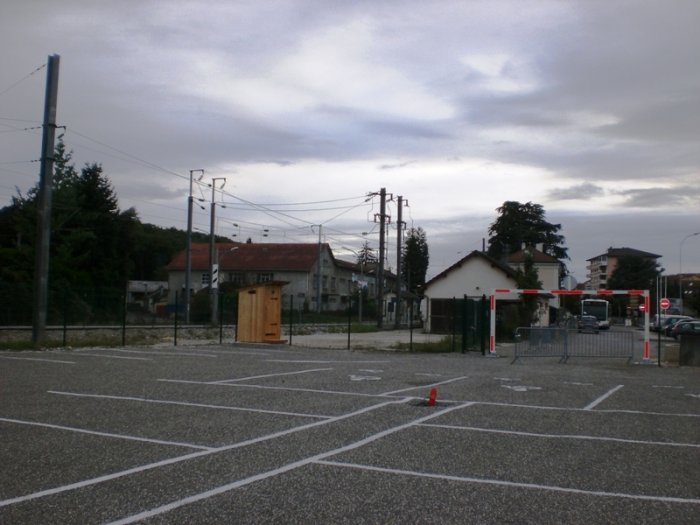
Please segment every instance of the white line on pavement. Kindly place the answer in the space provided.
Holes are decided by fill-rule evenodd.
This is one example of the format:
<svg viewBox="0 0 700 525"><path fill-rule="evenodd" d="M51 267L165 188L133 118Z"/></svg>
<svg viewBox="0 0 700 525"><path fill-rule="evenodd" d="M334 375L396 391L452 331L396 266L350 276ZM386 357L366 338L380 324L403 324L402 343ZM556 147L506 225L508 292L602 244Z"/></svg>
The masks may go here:
<svg viewBox="0 0 700 525"><path fill-rule="evenodd" d="M53 429L73 432L112 438L151 443L156 444L191 448L203 450L213 450L213 447L202 446L189 443L176 442L118 434L64 426L52 424L6 418L0 418L0 422L4 422L16 424L34 426Z"/></svg>
<svg viewBox="0 0 700 525"><path fill-rule="evenodd" d="M64 364L77 364L73 361L67 361L50 359L38 358L21 357L7 356L2 355L0 358L3 359L15 360L32 361L47 362L51 363Z"/></svg>
<svg viewBox="0 0 700 525"><path fill-rule="evenodd" d="M47 391L51 394L75 397L128 401L158 404L176 405L181 406L213 409L237 411L290 416L297 417L305 417L321 419L330 419L332 416L319 415L270 410L207 404L143 398L128 396L121 396L79 393L59 391Z"/></svg>
<svg viewBox="0 0 700 525"><path fill-rule="evenodd" d="M523 488L591 496L634 499L657 502L693 504L700 504L700 499L694 498L683 498L673 497L598 491L580 489L565 487L489 479L458 476L426 473L363 465L320 460L315 462L327 466L350 468L383 473L450 481L501 486L512 488Z"/></svg>
<svg viewBox="0 0 700 525"><path fill-rule="evenodd" d="M425 421L438 417L455 410L464 408L471 405L471 403L447 408L405 424L393 427L345 446L318 454L307 458L284 465L278 468L230 483L183 499L112 522L110 525L124 525L151 518L170 511L232 490L243 486L273 477L310 464L319 462L326 458L359 448L363 446L395 433L417 425Z"/></svg>
<svg viewBox="0 0 700 525"><path fill-rule="evenodd" d="M393 395L412 390L430 388L442 385L447 384L465 379L469 376L462 376L460 377L454 378L443 381L430 384L406 388L388 392L384 392L384 393L380 395Z"/></svg>
<svg viewBox="0 0 700 525"><path fill-rule="evenodd" d="M304 370L287 372L267 374L247 377L216 381L209 382L209 384L224 384L236 382L246 381L256 379L276 377L309 373L333 370L333 368L319 368L317 369L308 369Z"/></svg>
<svg viewBox="0 0 700 525"><path fill-rule="evenodd" d="M584 410L591 410L604 401L624 386L625 385L618 385L607 392L595 400L584 408Z"/></svg>
<svg viewBox="0 0 700 525"><path fill-rule="evenodd" d="M79 482L0 501L0 507L11 505L94 485L108 481L162 467L198 458L255 444L274 439L312 428L341 421L391 405L408 402L410 398L387 401L332 418L314 422L254 438L237 443L220 447L215 449L195 452L185 455L167 459Z"/></svg>
<svg viewBox="0 0 700 525"><path fill-rule="evenodd" d="M631 444L636 444L658 446L691 447L700 448L700 444L688 443L665 442L638 440L619 438L604 437L585 435L551 434L535 433L519 431L515 431L453 425L428 424L424 424L420 426L436 428L449 429L501 434L517 436L534 437L552 439L567 439L590 440L610 442L617 442Z"/></svg>

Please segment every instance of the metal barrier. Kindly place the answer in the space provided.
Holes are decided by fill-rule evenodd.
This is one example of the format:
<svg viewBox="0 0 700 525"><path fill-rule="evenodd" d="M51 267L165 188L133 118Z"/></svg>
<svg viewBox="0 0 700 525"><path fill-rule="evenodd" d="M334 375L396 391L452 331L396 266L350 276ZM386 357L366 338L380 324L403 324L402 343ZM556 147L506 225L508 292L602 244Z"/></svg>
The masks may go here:
<svg viewBox="0 0 700 525"><path fill-rule="evenodd" d="M558 357L561 363L572 357L625 358L631 360L634 356L634 348L635 334L632 330L581 331L562 328L528 327L521 327L516 329L515 336L514 361L522 357Z"/></svg>

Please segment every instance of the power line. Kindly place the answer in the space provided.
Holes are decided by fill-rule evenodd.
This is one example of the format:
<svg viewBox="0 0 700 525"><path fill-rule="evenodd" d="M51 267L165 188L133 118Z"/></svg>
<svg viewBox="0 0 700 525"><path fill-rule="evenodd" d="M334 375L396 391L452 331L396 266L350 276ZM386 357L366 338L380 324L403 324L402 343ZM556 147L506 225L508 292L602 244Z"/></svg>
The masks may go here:
<svg viewBox="0 0 700 525"><path fill-rule="evenodd" d="M40 66L6 88L2 91L0 91L0 96L3 95L33 75L41 70L47 66L46 62Z"/></svg>

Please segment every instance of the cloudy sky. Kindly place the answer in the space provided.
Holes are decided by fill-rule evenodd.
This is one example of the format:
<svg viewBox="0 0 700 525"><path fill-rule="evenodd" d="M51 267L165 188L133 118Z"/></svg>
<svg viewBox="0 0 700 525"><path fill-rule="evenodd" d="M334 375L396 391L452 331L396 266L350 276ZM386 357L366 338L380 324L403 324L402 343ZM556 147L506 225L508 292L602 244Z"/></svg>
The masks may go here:
<svg viewBox="0 0 700 525"><path fill-rule="evenodd" d="M695 0L463 1L146 0L98 1L7 0L0 9L0 206L38 181L42 121L47 55L60 54L58 120L76 165L99 162L116 189L122 210L134 206L143 222L185 229L190 170L205 170L193 193L207 209L195 208L194 228L208 231L212 179L217 177L217 233L260 241L316 242L319 229L337 253L350 255L366 240L378 246L378 197L367 197L383 188L394 197L387 208L395 221L398 195L409 201L402 214L407 224L426 230L431 256L430 277L481 245L501 203L508 200L542 204L549 222L561 224L571 259L567 264L578 282L586 279L586 259L623 245L658 254L667 273L700 272L700 236L687 237L700 230L700 3ZM396 232L393 222L389 234L395 244ZM396 265L392 246L388 264Z"/></svg>

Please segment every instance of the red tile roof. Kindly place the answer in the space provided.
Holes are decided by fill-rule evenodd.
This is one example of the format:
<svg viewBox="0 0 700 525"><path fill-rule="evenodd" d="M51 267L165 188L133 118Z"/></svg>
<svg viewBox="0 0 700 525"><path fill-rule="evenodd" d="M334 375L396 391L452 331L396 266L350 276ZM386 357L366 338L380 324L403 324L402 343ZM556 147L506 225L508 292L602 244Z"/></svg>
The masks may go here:
<svg viewBox="0 0 700 525"><path fill-rule="evenodd" d="M219 265L221 271L290 271L311 272L315 271L319 250L319 244L283 243L235 243L217 243ZM209 243L192 243L192 270L205 271L209 268ZM185 270L186 262L186 251L184 250L174 257L167 267L169 271ZM324 243L322 247L332 255L328 244Z"/></svg>

